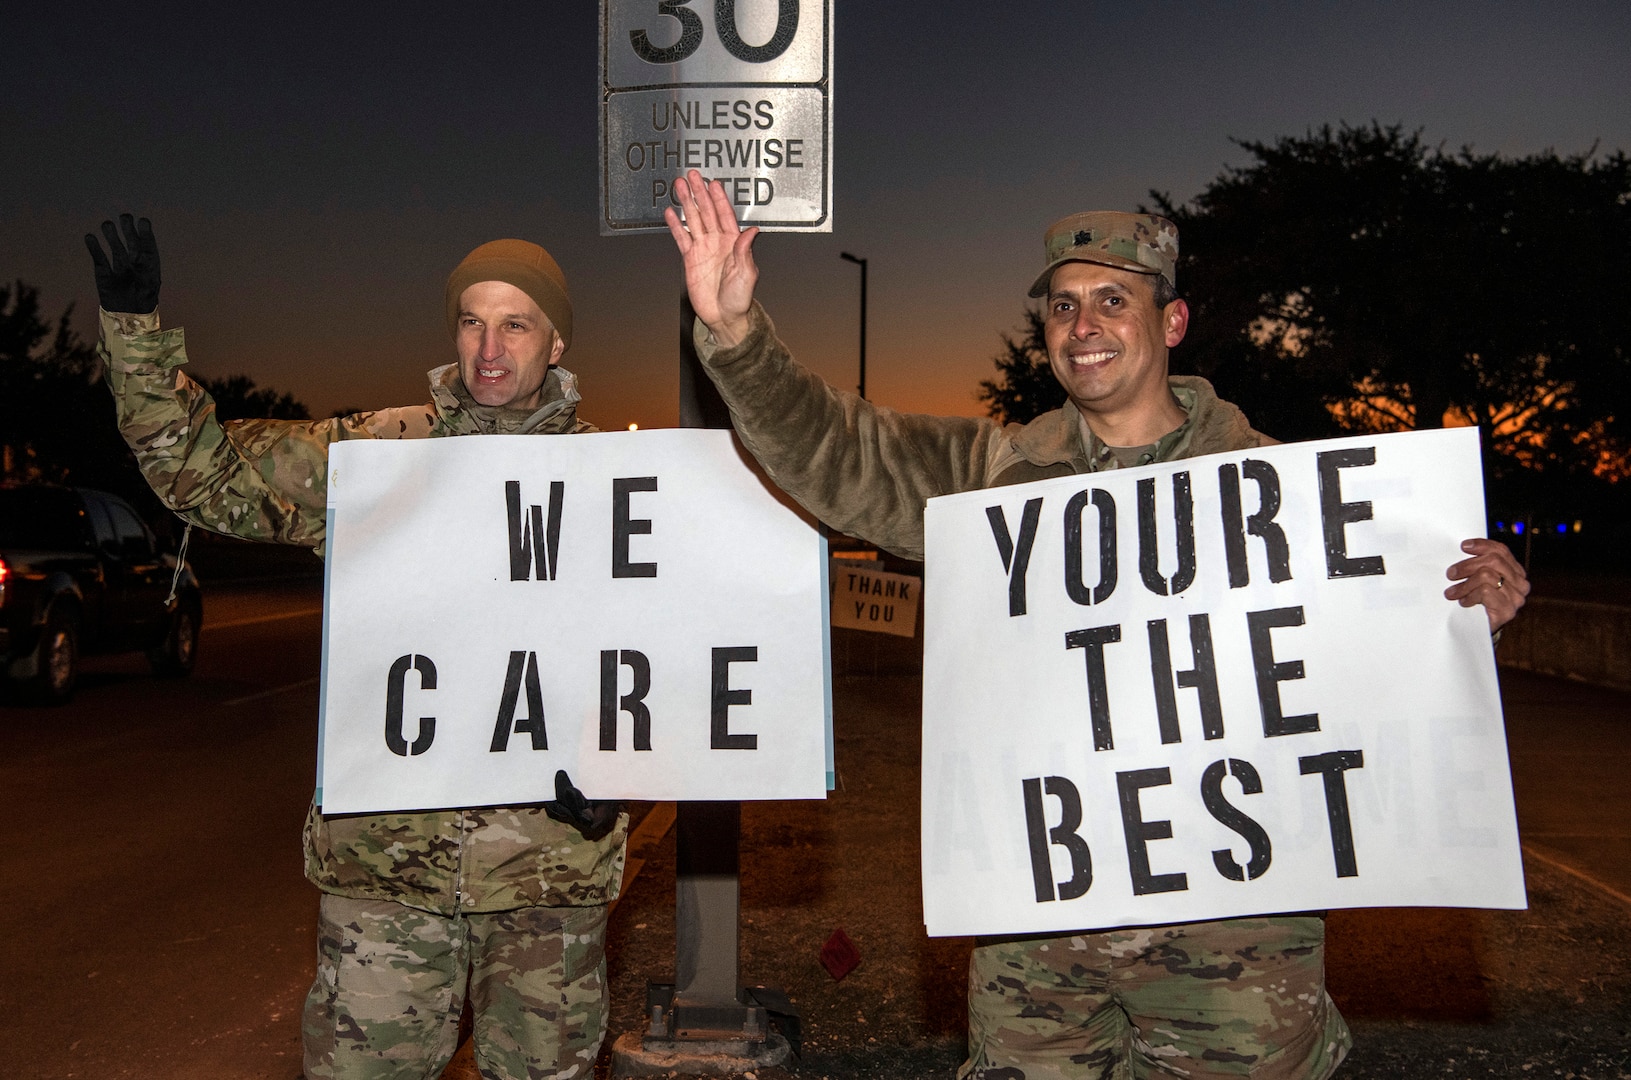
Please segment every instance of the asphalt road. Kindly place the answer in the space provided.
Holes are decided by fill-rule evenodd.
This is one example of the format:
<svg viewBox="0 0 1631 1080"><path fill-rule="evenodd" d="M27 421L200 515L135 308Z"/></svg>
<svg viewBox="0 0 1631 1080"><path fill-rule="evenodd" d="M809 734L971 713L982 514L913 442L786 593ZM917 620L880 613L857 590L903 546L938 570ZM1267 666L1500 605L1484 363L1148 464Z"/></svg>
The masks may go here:
<svg viewBox="0 0 1631 1080"><path fill-rule="evenodd" d="M306 587L210 593L197 670L184 681L154 680L139 654L88 660L76 700L60 709L0 708L0 780L13 813L11 834L0 855L5 927L0 953L6 975L0 982L1 1076L23 1078L272 1078L290 1080L299 1075L299 1007L314 968L315 893L304 879L298 836L313 786L321 589Z"/></svg>
<svg viewBox="0 0 1631 1080"><path fill-rule="evenodd" d="M53 711L0 706L0 778L13 813L12 837L0 852L6 934L0 940L0 1076L26 1078L297 1078L300 1004L312 972L316 894L303 879L298 835L313 781L321 594L312 584L211 593L198 669L190 680L156 681L138 656L91 660L75 703ZM1631 784L1631 696L1505 671L1504 692L1532 907L1529 912L1339 912L1331 914L1331 986L1361 1038L1346 1075L1631 1077ZM840 788L825 806L769 804L744 809L743 978L782 984L806 1012L807 1055L791 1077L948 1076L958 1057L967 941L924 939L916 896L916 680L884 676L840 679L836 688ZM672 835L653 844L613 918L614 1034L637 1026L644 981L672 968ZM836 983L814 961L821 942L842 925L862 948L862 966ZM457 1060L448 1078L475 1074Z"/></svg>

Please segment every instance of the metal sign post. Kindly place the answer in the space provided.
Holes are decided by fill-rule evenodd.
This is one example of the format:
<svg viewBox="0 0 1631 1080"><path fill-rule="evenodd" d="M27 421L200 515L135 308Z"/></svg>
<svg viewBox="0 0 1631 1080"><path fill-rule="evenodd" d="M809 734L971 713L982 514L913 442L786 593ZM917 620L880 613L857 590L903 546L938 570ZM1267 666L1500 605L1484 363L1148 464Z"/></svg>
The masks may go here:
<svg viewBox="0 0 1631 1080"><path fill-rule="evenodd" d="M601 15L601 234L664 229L663 209L674 204L674 181L692 168L725 185L741 220L767 230L831 232L832 226L832 0L603 0Z"/></svg>
<svg viewBox="0 0 1631 1080"><path fill-rule="evenodd" d="M766 230L831 232L833 207L832 76L833 0L601 0L600 233L604 235L663 230L665 208L678 205L674 181L693 169L722 184L741 220ZM771 987L741 987L738 973L740 804L691 802L677 809L676 982L648 987L648 1029L643 1036L624 1035L614 1047L614 1076L636 1076L677 1069L695 1073L732 1073L781 1062L798 1043L797 1018L784 994ZM728 427L729 417L691 348L694 312L681 300L681 421L683 426Z"/></svg>
<svg viewBox="0 0 1631 1080"><path fill-rule="evenodd" d="M648 982L646 1009L647 1031L620 1036L614 1047L613 1076L620 1077L655 1075L676 1070L705 1075L727 1075L783 1062L798 1045L798 1015L781 989L767 986L742 987L739 977L740 885L740 802L680 802L676 808L676 959L673 983ZM684 427L730 428L729 411L697 359L691 334L696 315L683 295L680 304L680 419Z"/></svg>

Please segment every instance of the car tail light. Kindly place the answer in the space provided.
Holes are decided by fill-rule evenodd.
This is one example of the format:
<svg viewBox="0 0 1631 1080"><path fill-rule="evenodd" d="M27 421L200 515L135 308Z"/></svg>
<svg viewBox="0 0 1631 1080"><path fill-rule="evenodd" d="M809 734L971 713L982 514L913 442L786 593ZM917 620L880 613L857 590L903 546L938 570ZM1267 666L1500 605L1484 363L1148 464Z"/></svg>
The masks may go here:
<svg viewBox="0 0 1631 1080"><path fill-rule="evenodd" d="M0 557L0 606L4 605L7 581L10 574L10 569L4 557Z"/></svg>

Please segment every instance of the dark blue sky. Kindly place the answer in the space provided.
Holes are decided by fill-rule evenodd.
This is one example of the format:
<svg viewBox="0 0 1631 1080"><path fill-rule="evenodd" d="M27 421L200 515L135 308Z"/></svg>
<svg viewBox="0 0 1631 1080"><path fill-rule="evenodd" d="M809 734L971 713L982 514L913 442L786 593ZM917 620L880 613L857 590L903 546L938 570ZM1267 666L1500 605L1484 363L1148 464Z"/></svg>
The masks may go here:
<svg viewBox="0 0 1631 1080"><path fill-rule="evenodd" d="M597 5L584 0L472 5L148 5L27 5L0 29L0 277L39 284L49 310L75 301L88 330L96 299L80 234L125 208L153 217L165 261L161 308L169 325L184 324L197 369L213 376L240 372L299 397L316 411L424 401L423 371L452 357L440 304L447 271L476 243L513 234L544 243L567 271L576 303L576 342L564 363L582 376L586 417L605 427L675 423L678 262L667 236L600 237L597 224ZM1631 6L1621 2L1379 4L972 2L908 5L836 0L834 233L761 238L762 297L795 353L842 386L854 385L858 271L837 256L844 249L870 259L869 389L874 400L904 408L973 414L1001 334L1018 324L1048 222L1082 208L1131 208L1155 188L1189 199L1225 166L1247 160L1230 139L1265 140L1328 123L1401 123L1436 143L1509 153L1631 148Z"/></svg>

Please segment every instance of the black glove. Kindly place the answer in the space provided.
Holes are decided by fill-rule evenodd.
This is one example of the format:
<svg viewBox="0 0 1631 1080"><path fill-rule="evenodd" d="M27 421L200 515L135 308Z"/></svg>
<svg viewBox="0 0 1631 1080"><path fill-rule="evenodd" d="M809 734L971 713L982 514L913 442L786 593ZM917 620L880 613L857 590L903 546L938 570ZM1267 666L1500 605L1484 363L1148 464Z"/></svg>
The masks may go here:
<svg viewBox="0 0 1631 1080"><path fill-rule="evenodd" d="M545 812L553 819L573 826L589 841L601 839L613 828L622 809L621 804L614 801L590 801L574 786L565 770L558 770L555 777L556 800L544 803Z"/></svg>
<svg viewBox="0 0 1631 1080"><path fill-rule="evenodd" d="M86 233L85 240L94 263L96 284L102 309L110 312L144 314L156 310L160 281L159 255L150 220L144 217L136 221L131 214L122 214L119 221L124 237L123 243L112 221L104 221L101 227L111 253L111 261L104 253L95 235Z"/></svg>

